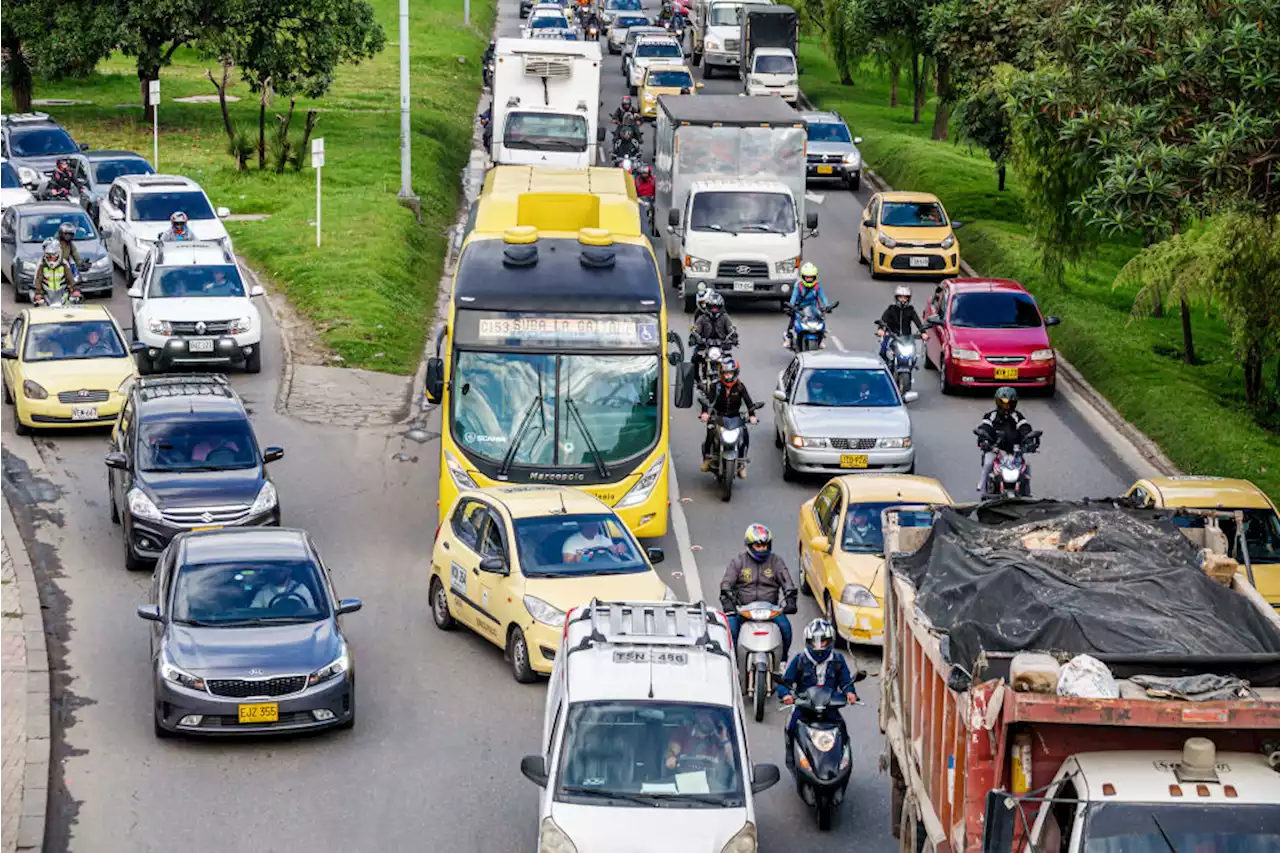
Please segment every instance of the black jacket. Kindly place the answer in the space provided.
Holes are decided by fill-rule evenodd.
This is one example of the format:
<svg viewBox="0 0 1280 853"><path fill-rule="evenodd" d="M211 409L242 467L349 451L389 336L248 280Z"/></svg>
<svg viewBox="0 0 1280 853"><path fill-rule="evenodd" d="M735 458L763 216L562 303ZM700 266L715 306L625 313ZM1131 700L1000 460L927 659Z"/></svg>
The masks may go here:
<svg viewBox="0 0 1280 853"><path fill-rule="evenodd" d="M59 189L73 192L77 190L79 186L75 178L74 172L70 170L62 171L55 169L49 180L48 189Z"/></svg>
<svg viewBox="0 0 1280 853"><path fill-rule="evenodd" d="M710 399L702 402L702 413L713 411L722 416L735 416L743 413L744 406L747 407L747 414L750 414L750 409L754 404L744 383L740 379L731 386L727 386L722 382L716 382L713 387Z"/></svg>
<svg viewBox="0 0 1280 853"><path fill-rule="evenodd" d="M1034 430L1028 420L1017 409L1007 416L996 409L985 414L978 427L980 438L1007 452L1012 452L1015 444L1021 443Z"/></svg>
<svg viewBox="0 0 1280 853"><path fill-rule="evenodd" d="M879 320L890 334L899 336L910 334L913 325L919 331L924 331L924 324L914 306L910 304L903 306L895 302L886 308Z"/></svg>
<svg viewBox="0 0 1280 853"><path fill-rule="evenodd" d="M704 312L696 318L693 333L704 341L717 341L722 343L730 339L735 334L735 329L728 316L723 312L714 316Z"/></svg>
<svg viewBox="0 0 1280 853"><path fill-rule="evenodd" d="M736 556L728 565L720 587L722 604L728 607L730 597L734 605L748 604L757 601L767 601L777 604L787 604L786 599L795 597L796 589L785 563L775 552L761 563L744 551Z"/></svg>

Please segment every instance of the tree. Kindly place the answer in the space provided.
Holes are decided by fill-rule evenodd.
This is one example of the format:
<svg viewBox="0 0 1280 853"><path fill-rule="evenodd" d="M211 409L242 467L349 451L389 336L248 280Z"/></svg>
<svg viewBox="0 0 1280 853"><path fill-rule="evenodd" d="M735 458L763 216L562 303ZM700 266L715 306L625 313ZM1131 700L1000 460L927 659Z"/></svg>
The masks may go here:
<svg viewBox="0 0 1280 853"><path fill-rule="evenodd" d="M145 119L151 121L153 114L148 95L148 81L158 79L161 68L167 67L177 49L217 38L227 23L226 4L220 0L115 0L102 5L110 7L120 24L121 32L120 46L126 55L135 57L137 74Z"/></svg>
<svg viewBox="0 0 1280 853"><path fill-rule="evenodd" d="M958 103L955 114L955 127L960 138L982 148L996 165L999 191L1004 191L1006 187L1006 169L1010 151L1010 122L1007 105L1007 96L994 81L989 81Z"/></svg>
<svg viewBox="0 0 1280 853"><path fill-rule="evenodd" d="M828 41L843 37L838 48L850 68L866 57L875 54L889 58L891 63L899 62L909 68L913 95L913 122L918 124L927 95L932 62L927 50L928 46L924 18L929 0L828 0L842 3L846 25L839 34L828 28ZM834 57L835 49L828 47Z"/></svg>
<svg viewBox="0 0 1280 853"><path fill-rule="evenodd" d="M6 3L0 27L4 71L19 112L30 112L35 74L52 81L66 76L82 76L92 71L98 61L109 54L118 38L118 22L112 10L92 0L15 0Z"/></svg>

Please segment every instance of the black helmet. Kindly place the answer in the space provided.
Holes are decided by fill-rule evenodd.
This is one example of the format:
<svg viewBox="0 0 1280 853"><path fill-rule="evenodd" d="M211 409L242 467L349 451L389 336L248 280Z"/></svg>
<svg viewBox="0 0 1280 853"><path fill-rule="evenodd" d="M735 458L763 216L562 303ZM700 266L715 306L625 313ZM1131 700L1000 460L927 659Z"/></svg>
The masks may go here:
<svg viewBox="0 0 1280 853"><path fill-rule="evenodd" d="M719 368L719 375L722 382L727 385L733 385L737 381L740 370L737 361L731 358L727 358L721 361Z"/></svg>
<svg viewBox="0 0 1280 853"><path fill-rule="evenodd" d="M705 305L707 310L712 316L716 316L724 309L725 303L724 297L719 293L715 291L709 291L706 296Z"/></svg>
<svg viewBox="0 0 1280 853"><path fill-rule="evenodd" d="M1007 386L1003 386L996 391L995 397L996 407L999 412L1003 414L1010 414L1017 408L1018 398L1017 392L1014 388Z"/></svg>
<svg viewBox="0 0 1280 853"><path fill-rule="evenodd" d="M74 240L75 235L77 230L75 225L70 222L63 222L59 227L58 235L61 240Z"/></svg>

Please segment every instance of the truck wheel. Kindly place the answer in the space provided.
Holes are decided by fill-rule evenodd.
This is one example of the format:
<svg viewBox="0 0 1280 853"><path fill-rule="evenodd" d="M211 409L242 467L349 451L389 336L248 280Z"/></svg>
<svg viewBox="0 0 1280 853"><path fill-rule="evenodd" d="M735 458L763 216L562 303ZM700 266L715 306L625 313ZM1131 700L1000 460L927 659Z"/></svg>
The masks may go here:
<svg viewBox="0 0 1280 853"><path fill-rule="evenodd" d="M848 187L850 191L857 192L860 190L861 180L861 175L860 171L848 179Z"/></svg>
<svg viewBox="0 0 1280 853"><path fill-rule="evenodd" d="M704 63L702 67L703 71L703 77L706 81L712 79L714 75L714 66L709 63Z"/></svg>

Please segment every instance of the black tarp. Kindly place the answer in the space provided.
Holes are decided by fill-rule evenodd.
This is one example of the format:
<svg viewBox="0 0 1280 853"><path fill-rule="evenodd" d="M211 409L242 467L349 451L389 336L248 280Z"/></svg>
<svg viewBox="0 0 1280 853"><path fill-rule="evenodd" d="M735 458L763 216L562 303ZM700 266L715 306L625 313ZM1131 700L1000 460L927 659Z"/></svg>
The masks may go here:
<svg viewBox="0 0 1280 853"><path fill-rule="evenodd" d="M1250 663L1255 684L1273 680L1280 664L1280 632L1243 596L1208 577L1200 568L1200 553L1169 520L1170 512L1132 509L1109 502L1002 501L980 506L941 510L929 539L915 554L894 556L893 570L908 577L917 590L917 605L936 627L948 634L944 647L951 662L973 672L981 654L1033 651L1088 653L1105 660L1196 661L1192 669L1216 669L1224 675L1241 669L1230 662ZM1094 532L1081 551L1027 550L1022 537L1042 529L1059 529L1062 543L1083 533ZM1159 666L1138 667L1140 671L1159 670Z"/></svg>

